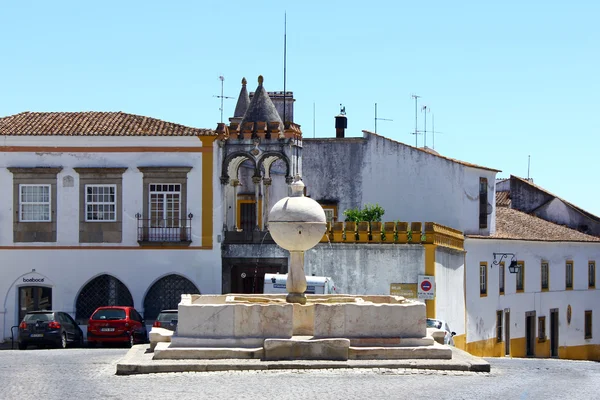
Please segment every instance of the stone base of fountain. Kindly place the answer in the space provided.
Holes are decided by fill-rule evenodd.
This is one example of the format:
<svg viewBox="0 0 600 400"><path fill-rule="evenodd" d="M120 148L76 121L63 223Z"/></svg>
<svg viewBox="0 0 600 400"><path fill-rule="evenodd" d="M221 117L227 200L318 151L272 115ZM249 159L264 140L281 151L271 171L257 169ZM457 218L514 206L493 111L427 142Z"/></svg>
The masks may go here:
<svg viewBox="0 0 600 400"><path fill-rule="evenodd" d="M168 341L158 330L151 332L151 341L155 359L213 359L242 358L259 359L267 361L288 360L333 360L337 361L379 359L450 359L453 355L451 349L434 341L433 337L427 336L425 304L395 296L308 295L306 304L286 303L286 295L184 295L179 306L179 321L177 331Z"/></svg>

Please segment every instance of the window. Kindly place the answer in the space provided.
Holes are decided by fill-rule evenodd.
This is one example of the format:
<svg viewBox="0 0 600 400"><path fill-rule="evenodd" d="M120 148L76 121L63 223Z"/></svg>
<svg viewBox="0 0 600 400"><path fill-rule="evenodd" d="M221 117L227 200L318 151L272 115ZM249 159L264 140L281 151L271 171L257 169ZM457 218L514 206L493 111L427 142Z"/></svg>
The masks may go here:
<svg viewBox="0 0 600 400"><path fill-rule="evenodd" d="M502 342L503 340L503 313L502 309L497 311L496 334L497 342Z"/></svg>
<svg viewBox="0 0 600 400"><path fill-rule="evenodd" d="M149 184L149 193L150 227L164 227L175 228L180 226L180 216L181 206L180 202L181 196L181 184Z"/></svg>
<svg viewBox="0 0 600 400"><path fill-rule="evenodd" d="M86 214L85 219L87 222L100 221L116 221L116 185L85 185L85 194L86 192L85 202Z"/></svg>
<svg viewBox="0 0 600 400"><path fill-rule="evenodd" d="M121 243L123 234L123 211L122 202L123 175L128 168L116 167L79 167L74 169L79 176L79 243Z"/></svg>
<svg viewBox="0 0 600 400"><path fill-rule="evenodd" d="M516 278L516 290L521 292L524 291L524 263L523 261L519 261L517 262L518 270Z"/></svg>
<svg viewBox="0 0 600 400"><path fill-rule="evenodd" d="M19 216L20 222L47 222L51 221L51 185L43 185L21 184L19 187Z"/></svg>
<svg viewBox="0 0 600 400"><path fill-rule="evenodd" d="M326 218L326 222L328 222L332 224L337 221L337 205L333 204L321 204L322 207L325 213Z"/></svg>
<svg viewBox="0 0 600 400"><path fill-rule="evenodd" d="M62 171L62 167L8 167L7 169L13 176L13 200L12 205L15 215L13 222L13 243L52 242L57 242L57 176Z"/></svg>
<svg viewBox="0 0 600 400"><path fill-rule="evenodd" d="M504 262L500 262L499 267L499 292L500 294L504 294L505 290L505 264Z"/></svg>
<svg viewBox="0 0 600 400"><path fill-rule="evenodd" d="M545 316L540 316L538 319L538 341L545 341L546 337L545 330Z"/></svg>
<svg viewBox="0 0 600 400"><path fill-rule="evenodd" d="M138 244L143 245L155 245L157 241L180 246L188 246L192 243L191 226L193 215L187 208L187 176L193 167L181 166L171 166L167 167L137 167L143 174L143 212L138 214ZM210 233L203 229L201 235L203 243L211 241ZM196 203L195 208L200 206Z"/></svg>
<svg viewBox="0 0 600 400"><path fill-rule="evenodd" d="M480 178L479 189L479 227L482 229L487 227L487 218L488 212L487 214L488 202L488 195L487 178Z"/></svg>
<svg viewBox="0 0 600 400"><path fill-rule="evenodd" d="M592 310L586 310L585 313L585 339L592 339Z"/></svg>
<svg viewBox="0 0 600 400"><path fill-rule="evenodd" d="M595 288L595 280L596 276L595 265L595 261L589 261L588 266L588 287L591 288Z"/></svg>
<svg viewBox="0 0 600 400"><path fill-rule="evenodd" d="M565 267L565 277L566 289L573 289L573 261L567 261Z"/></svg>
<svg viewBox="0 0 600 400"><path fill-rule="evenodd" d="M549 290L549 266L548 262L542 262L541 265L541 287L542 291L546 291Z"/></svg>
<svg viewBox="0 0 600 400"><path fill-rule="evenodd" d="M482 262L481 264L480 262L480 296L486 296L487 294L487 263Z"/></svg>

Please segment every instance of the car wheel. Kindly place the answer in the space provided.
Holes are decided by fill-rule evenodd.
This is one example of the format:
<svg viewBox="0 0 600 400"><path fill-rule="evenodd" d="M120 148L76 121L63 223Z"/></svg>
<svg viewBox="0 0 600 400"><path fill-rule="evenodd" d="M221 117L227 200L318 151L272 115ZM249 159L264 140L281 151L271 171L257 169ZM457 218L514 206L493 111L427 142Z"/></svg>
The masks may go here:
<svg viewBox="0 0 600 400"><path fill-rule="evenodd" d="M23 342L19 342L21 343L18 343L18 346L19 350L26 350L28 346L27 343Z"/></svg>
<svg viewBox="0 0 600 400"><path fill-rule="evenodd" d="M135 340L134 333L132 332L129 338L129 344L128 342L129 347L133 347L135 343Z"/></svg>
<svg viewBox="0 0 600 400"><path fill-rule="evenodd" d="M77 347L83 347L84 341L83 336L81 333L75 345Z"/></svg>
<svg viewBox="0 0 600 400"><path fill-rule="evenodd" d="M61 340L59 344L60 348L64 348L63 349L67 348L67 337L65 332L63 332L61 336Z"/></svg>

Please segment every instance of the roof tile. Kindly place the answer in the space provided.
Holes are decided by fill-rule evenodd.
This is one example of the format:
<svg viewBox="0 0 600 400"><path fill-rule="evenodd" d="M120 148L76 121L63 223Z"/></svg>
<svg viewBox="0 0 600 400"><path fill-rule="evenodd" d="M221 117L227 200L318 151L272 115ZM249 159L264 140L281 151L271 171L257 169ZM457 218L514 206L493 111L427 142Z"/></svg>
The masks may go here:
<svg viewBox="0 0 600 400"><path fill-rule="evenodd" d="M25 112L0 118L0 135L9 136L204 136L217 135L213 130L190 127L153 118L120 112Z"/></svg>

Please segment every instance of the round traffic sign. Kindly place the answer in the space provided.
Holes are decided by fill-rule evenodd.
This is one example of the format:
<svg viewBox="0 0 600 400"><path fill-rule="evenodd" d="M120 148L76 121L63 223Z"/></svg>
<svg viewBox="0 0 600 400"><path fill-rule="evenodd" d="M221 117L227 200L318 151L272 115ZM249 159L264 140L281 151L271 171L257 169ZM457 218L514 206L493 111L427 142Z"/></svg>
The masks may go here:
<svg viewBox="0 0 600 400"><path fill-rule="evenodd" d="M421 289L426 292L430 291L432 287L432 285L430 281L424 280L421 284Z"/></svg>

